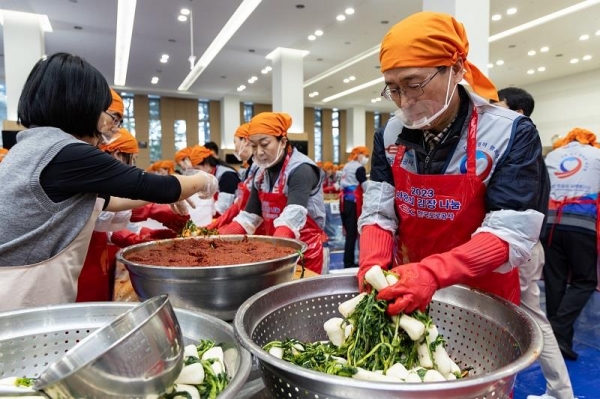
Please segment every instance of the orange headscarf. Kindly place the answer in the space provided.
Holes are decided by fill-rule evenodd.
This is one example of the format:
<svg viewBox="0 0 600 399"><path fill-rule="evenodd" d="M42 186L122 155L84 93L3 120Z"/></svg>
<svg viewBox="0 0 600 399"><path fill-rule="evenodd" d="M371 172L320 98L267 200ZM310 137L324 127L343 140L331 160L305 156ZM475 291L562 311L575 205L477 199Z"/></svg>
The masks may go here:
<svg viewBox="0 0 600 399"><path fill-rule="evenodd" d="M192 148L190 147L186 147L181 150L177 151L175 155L175 162L178 163L182 162L185 158L190 158L191 156Z"/></svg>
<svg viewBox="0 0 600 399"><path fill-rule="evenodd" d="M328 161L323 163L322 168L323 169L326 171L331 170L335 170L334 165L332 162Z"/></svg>
<svg viewBox="0 0 600 399"><path fill-rule="evenodd" d="M158 161L158 168L161 169L167 169L169 174L174 174L175 172L175 162L170 160L165 160L161 161Z"/></svg>
<svg viewBox="0 0 600 399"><path fill-rule="evenodd" d="M263 112L253 117L250 122L249 133L250 136L257 134L264 134L276 136L281 136L285 137L287 135L287 131L292 125L292 117L286 113Z"/></svg>
<svg viewBox="0 0 600 399"><path fill-rule="evenodd" d="M369 156L370 152L368 148L364 146L357 146L352 149L351 153L348 158L349 162L357 159L360 154L367 156Z"/></svg>
<svg viewBox="0 0 600 399"><path fill-rule="evenodd" d="M112 112L117 113L121 116L125 115L124 114L124 104L121 97L116 93L116 91L111 88L110 90L112 98L112 102L107 110Z"/></svg>
<svg viewBox="0 0 600 399"><path fill-rule="evenodd" d="M234 136L239 138L242 139L248 139L249 135L249 133L250 123L245 123L238 127L234 135Z"/></svg>
<svg viewBox="0 0 600 399"><path fill-rule="evenodd" d="M207 148L203 146L198 145L193 147L190 156L190 160L193 166L200 165L203 161L209 157L214 155L213 151L212 151Z"/></svg>
<svg viewBox="0 0 600 399"><path fill-rule="evenodd" d="M409 16L392 27L385 36L381 44L380 53L381 72L402 67L428 67L451 66L455 64L459 58L463 59L465 72L464 78L476 93L486 98L498 101L497 91L492 82L473 64L468 61L469 44L464 26L454 19L451 15L433 12L420 12Z"/></svg>
<svg viewBox="0 0 600 399"><path fill-rule="evenodd" d="M555 149L566 145L573 141L577 141L580 143L585 145L598 146L596 142L596 135L592 132L588 130L580 128L574 128L564 137L554 142L553 147Z"/></svg>
<svg viewBox="0 0 600 399"><path fill-rule="evenodd" d="M4 157L5 157L8 152L8 149L2 148L0 148L0 161L1 163Z"/></svg>
<svg viewBox="0 0 600 399"><path fill-rule="evenodd" d="M113 136L113 140L108 144L101 144L99 148L103 151L112 153L118 151L124 153L133 154L137 154L139 151L139 147L136 138L131 135L125 128L121 128L118 133Z"/></svg>

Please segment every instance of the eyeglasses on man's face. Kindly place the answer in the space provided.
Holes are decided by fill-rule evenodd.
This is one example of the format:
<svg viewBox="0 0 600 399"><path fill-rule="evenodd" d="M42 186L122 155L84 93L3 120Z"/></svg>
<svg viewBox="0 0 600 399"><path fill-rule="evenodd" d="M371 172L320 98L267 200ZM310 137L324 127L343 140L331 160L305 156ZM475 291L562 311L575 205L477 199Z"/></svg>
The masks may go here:
<svg viewBox="0 0 600 399"><path fill-rule="evenodd" d="M103 111L112 119L113 123L113 125L120 128L121 126L122 128L122 118L117 117L117 116L112 114L107 111Z"/></svg>
<svg viewBox="0 0 600 399"><path fill-rule="evenodd" d="M424 87L445 67L438 67L437 71L435 72L420 83L412 84L394 89L389 88L386 84L386 86L381 93L381 96L390 101L399 101L401 94L406 98L411 99L418 98L424 94Z"/></svg>

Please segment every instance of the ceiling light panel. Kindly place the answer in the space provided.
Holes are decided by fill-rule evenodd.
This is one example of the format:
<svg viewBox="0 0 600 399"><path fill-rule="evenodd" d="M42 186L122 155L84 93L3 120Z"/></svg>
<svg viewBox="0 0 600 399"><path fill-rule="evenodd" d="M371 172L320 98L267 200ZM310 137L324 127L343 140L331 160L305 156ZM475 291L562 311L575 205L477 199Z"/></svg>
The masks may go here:
<svg viewBox="0 0 600 399"><path fill-rule="evenodd" d="M137 0L118 0L117 19L116 37L115 52L115 63L114 86L125 86L129 59L132 35L135 17L135 13Z"/></svg>

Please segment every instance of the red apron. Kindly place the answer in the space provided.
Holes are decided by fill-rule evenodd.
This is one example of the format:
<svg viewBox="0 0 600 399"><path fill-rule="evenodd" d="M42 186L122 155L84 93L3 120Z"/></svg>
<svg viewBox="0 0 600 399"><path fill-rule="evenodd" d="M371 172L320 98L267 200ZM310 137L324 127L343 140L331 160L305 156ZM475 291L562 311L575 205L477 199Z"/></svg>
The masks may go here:
<svg viewBox="0 0 600 399"><path fill-rule="evenodd" d="M291 156L291 150L286 157L279 176L279 183L275 188L274 192L264 192L259 189L259 198L261 202L262 215L263 221L262 226L266 235L272 236L275 232L274 221L280 215L287 204L287 198L283 192L286 183L285 170ZM301 229L299 240L303 242L308 246L304 254L304 266L308 269L316 273L321 274L323 265L323 240L324 232L310 216L307 216L307 220L305 226ZM264 175L262 175L257 183L257 187L261 187Z"/></svg>
<svg viewBox="0 0 600 399"><path fill-rule="evenodd" d="M356 209L356 213L357 219L360 218L362 211L363 200L363 196L364 192L361 184L359 184L353 192L355 199ZM344 207L344 194L345 196L344 190L342 190L339 195L340 211L343 211Z"/></svg>
<svg viewBox="0 0 600 399"><path fill-rule="evenodd" d="M112 301L112 292L114 284L115 264L109 261L108 241L107 234L108 233L93 231L88 249L87 255L80 275L78 281L78 286L76 302Z"/></svg>
<svg viewBox="0 0 600 399"><path fill-rule="evenodd" d="M430 255L446 252L469 241L473 232L480 226L485 216L485 197L486 187L476 173L476 136L478 116L474 106L468 130L467 147L467 171L465 175L422 175L409 172L400 166L406 150L404 146L399 147L392 166L396 192L395 203L400 220L394 264L399 265L420 261ZM495 294L519 305L520 299L519 268L513 268L510 272L503 274L492 272L480 277L468 279L465 284L483 291Z"/></svg>

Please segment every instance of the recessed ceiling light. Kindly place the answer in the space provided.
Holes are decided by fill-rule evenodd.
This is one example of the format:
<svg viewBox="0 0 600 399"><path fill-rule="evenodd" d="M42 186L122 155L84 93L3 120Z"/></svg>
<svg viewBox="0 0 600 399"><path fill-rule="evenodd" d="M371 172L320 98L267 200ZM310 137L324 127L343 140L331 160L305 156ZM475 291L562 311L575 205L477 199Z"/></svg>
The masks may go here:
<svg viewBox="0 0 600 399"><path fill-rule="evenodd" d="M337 21L341 21L340 22L345 20L347 18L343 15L341 14L337 16L336 19Z"/></svg>
<svg viewBox="0 0 600 399"><path fill-rule="evenodd" d="M347 8L345 11L346 14L349 15L353 15L355 12L356 11L352 8Z"/></svg>
<svg viewBox="0 0 600 399"><path fill-rule="evenodd" d="M268 74L269 71L265 69L262 69L261 72L263 74Z"/></svg>
<svg viewBox="0 0 600 399"><path fill-rule="evenodd" d="M528 52L528 56L532 56L536 55L536 51L535 50L531 50Z"/></svg>
<svg viewBox="0 0 600 399"><path fill-rule="evenodd" d="M527 71L528 72L526 73L531 75L535 73L536 72L532 69L531 69Z"/></svg>
<svg viewBox="0 0 600 399"><path fill-rule="evenodd" d="M168 62L168 58L161 58L160 61L162 63L166 63Z"/></svg>
<svg viewBox="0 0 600 399"><path fill-rule="evenodd" d="M309 35L308 38L308 40L312 41L316 40L316 36L314 35Z"/></svg>
<svg viewBox="0 0 600 399"><path fill-rule="evenodd" d="M575 58L573 59L571 59L570 62L571 64L575 64L579 62L579 59Z"/></svg>
<svg viewBox="0 0 600 399"><path fill-rule="evenodd" d="M376 103L377 102L376 99L371 99L371 103Z"/></svg>
<svg viewBox="0 0 600 399"><path fill-rule="evenodd" d="M323 31L321 30L316 30L314 33L314 35L318 36L322 36L323 35Z"/></svg>
<svg viewBox="0 0 600 399"><path fill-rule="evenodd" d="M237 89L238 93L239 92L243 91L246 87L245 85L240 85Z"/></svg>
<svg viewBox="0 0 600 399"><path fill-rule="evenodd" d="M494 66L494 64L492 63L488 63L487 65L488 69L492 69Z"/></svg>
<svg viewBox="0 0 600 399"><path fill-rule="evenodd" d="M496 65L500 66L504 64L504 61L502 60L498 60L497 62L496 60Z"/></svg>
<svg viewBox="0 0 600 399"><path fill-rule="evenodd" d="M182 8L184 9L181 9L180 13L183 15L186 15L184 16L190 15L190 10L186 8Z"/></svg>
<svg viewBox="0 0 600 399"><path fill-rule="evenodd" d="M547 69L544 67L538 67L537 70L539 72L543 72Z"/></svg>
<svg viewBox="0 0 600 399"><path fill-rule="evenodd" d="M151 82L153 84L157 84L159 80L159 78L157 77L152 77Z"/></svg>
<svg viewBox="0 0 600 399"><path fill-rule="evenodd" d="M178 18L178 19L180 22L184 22L187 21L188 17L187 19L187 16L183 15L179 15Z"/></svg>
<svg viewBox="0 0 600 399"><path fill-rule="evenodd" d="M348 78L350 81L354 81L356 79L355 76L351 76Z"/></svg>
<svg viewBox="0 0 600 399"><path fill-rule="evenodd" d="M549 47L545 46L540 48L540 52L547 52L549 51Z"/></svg>
<svg viewBox="0 0 600 399"><path fill-rule="evenodd" d="M348 83L351 81L347 78L346 78L344 79L343 80L344 83Z"/></svg>
<svg viewBox="0 0 600 399"><path fill-rule="evenodd" d="M596 37L597 36L600 36L600 30L599 30L595 32Z"/></svg>
<svg viewBox="0 0 600 399"><path fill-rule="evenodd" d="M272 71L272 67L270 66L268 66L264 68L269 72Z"/></svg>
<svg viewBox="0 0 600 399"><path fill-rule="evenodd" d="M319 94L320 93L316 91L314 92L313 93L314 96L318 96Z"/></svg>
<svg viewBox="0 0 600 399"><path fill-rule="evenodd" d="M508 15L512 15L516 14L517 10L517 9L513 7L514 8L511 8L507 9L506 14Z"/></svg>
<svg viewBox="0 0 600 399"><path fill-rule="evenodd" d="M500 14L496 14L491 17L492 21L498 21L502 19L502 16Z"/></svg>
<svg viewBox="0 0 600 399"><path fill-rule="evenodd" d="M582 57L582 60L586 61L592 59L592 56L590 55L586 55Z"/></svg>
<svg viewBox="0 0 600 399"><path fill-rule="evenodd" d="M584 41L589 39L589 35L588 34L583 34L585 35L581 35L579 38L579 40Z"/></svg>
<svg viewBox="0 0 600 399"><path fill-rule="evenodd" d="M167 54L163 54L162 53L161 58L169 60L167 59L169 59L169 55Z"/></svg>

